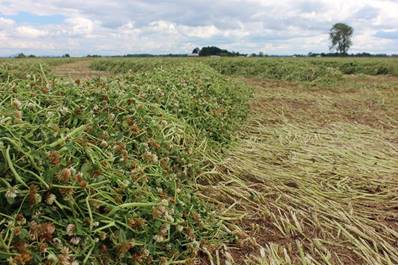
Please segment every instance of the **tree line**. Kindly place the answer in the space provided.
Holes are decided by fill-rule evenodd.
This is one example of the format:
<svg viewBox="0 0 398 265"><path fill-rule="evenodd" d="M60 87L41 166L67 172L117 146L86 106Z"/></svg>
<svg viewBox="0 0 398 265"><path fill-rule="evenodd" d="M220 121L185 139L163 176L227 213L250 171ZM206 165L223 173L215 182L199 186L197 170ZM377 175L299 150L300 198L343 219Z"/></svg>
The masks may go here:
<svg viewBox="0 0 398 265"><path fill-rule="evenodd" d="M344 23L337 23L332 26L329 32L330 45L329 47L330 53L310 53L306 55L298 54L292 56L299 57L338 57L342 56L365 57L387 57L387 54L373 54L362 52L364 53L349 54L348 52L353 44L352 38L354 33L354 28ZM207 56L226 56L230 57L239 56L264 57L272 56L262 53L264 52L248 54L231 51L214 46L209 46L201 48L197 47L192 51L191 55L204 57ZM162 55L146 54L126 54L128 55L103 56L106 57L183 57L188 56L185 54L166 54ZM30 58L37 57L34 55L25 55L23 52L15 56L17 58ZM104 57L100 55L92 54L85 57ZM70 54L65 54L61 57L70 58ZM395 53L392 57L398 57Z"/></svg>
<svg viewBox="0 0 398 265"><path fill-rule="evenodd" d="M330 51L336 51L333 53L328 53L316 54L316 56L320 55L331 56L347 56L349 50L353 43L352 38L354 31L352 27L344 23L337 23L329 30L329 37L331 42ZM242 54L238 52L231 52L225 49L213 46L207 46L209 47L196 48L192 51L192 55L201 56L246 56L246 54ZM266 56L260 52L259 54L251 54L251 56ZM361 53L363 54L357 54L360 56L366 56L371 54ZM311 52L309 56L313 56Z"/></svg>
<svg viewBox="0 0 398 265"><path fill-rule="evenodd" d="M214 46L209 46L207 47L199 48L195 48L192 52L193 55L204 56L244 56L247 54L242 54L238 52L231 52L225 49L222 49L218 47Z"/></svg>

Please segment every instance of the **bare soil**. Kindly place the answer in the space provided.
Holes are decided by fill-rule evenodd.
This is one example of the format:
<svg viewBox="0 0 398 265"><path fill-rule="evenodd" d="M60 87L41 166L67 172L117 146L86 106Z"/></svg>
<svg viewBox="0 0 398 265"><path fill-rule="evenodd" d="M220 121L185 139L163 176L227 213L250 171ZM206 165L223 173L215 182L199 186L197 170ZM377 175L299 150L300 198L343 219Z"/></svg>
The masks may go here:
<svg viewBox="0 0 398 265"><path fill-rule="evenodd" d="M110 74L106 72L92 70L89 66L90 64L90 60L78 60L80 61L76 61L69 63L63 64L56 66L53 70L53 72L56 76L65 78L69 78L73 80L86 80L94 78L103 77L109 76Z"/></svg>

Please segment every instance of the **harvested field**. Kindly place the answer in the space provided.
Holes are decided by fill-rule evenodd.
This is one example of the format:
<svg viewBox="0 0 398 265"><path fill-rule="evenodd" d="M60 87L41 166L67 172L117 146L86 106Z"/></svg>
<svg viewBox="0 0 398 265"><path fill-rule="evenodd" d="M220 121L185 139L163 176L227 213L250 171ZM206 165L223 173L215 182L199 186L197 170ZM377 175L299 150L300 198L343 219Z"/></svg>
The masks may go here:
<svg viewBox="0 0 398 265"><path fill-rule="evenodd" d="M75 59L6 61L0 62L0 181L0 263L21 264L135 264L339 264L398 264L398 79L395 74L397 61L330 59L326 60L286 59L142 59Z"/></svg>

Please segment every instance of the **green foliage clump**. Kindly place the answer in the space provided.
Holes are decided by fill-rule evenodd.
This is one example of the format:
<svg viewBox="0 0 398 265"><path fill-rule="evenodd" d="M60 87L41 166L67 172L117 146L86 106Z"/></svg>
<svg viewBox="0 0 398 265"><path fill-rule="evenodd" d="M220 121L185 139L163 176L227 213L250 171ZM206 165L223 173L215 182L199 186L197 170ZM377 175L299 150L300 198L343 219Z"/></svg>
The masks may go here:
<svg viewBox="0 0 398 265"><path fill-rule="evenodd" d="M340 70L344 74L349 74L347 75L355 74L378 75L397 75L398 65L394 60L374 60L376 59L368 60L364 59L364 60L357 59L357 60L342 59L340 60L329 60L321 61L321 60L311 62L314 64L323 64L334 68Z"/></svg>
<svg viewBox="0 0 398 265"><path fill-rule="evenodd" d="M31 62L28 60L20 60L16 61L8 61L0 62L0 82L4 82L8 80L20 79L35 78L42 78L43 74L47 76L50 72L50 69L48 65L43 63L37 62Z"/></svg>
<svg viewBox="0 0 398 265"><path fill-rule="evenodd" d="M241 75L247 77L264 78L291 81L306 81L310 82L314 81L337 80L341 78L341 73L337 70L324 65L315 65L305 60L299 61L295 60L273 59L227 59L223 60L207 60L207 63L222 74L233 75Z"/></svg>
<svg viewBox="0 0 398 265"><path fill-rule="evenodd" d="M167 68L158 68L154 70L140 74L131 74L127 78L131 84L131 89L141 97L141 100L158 104L166 111L173 114L182 119L195 128L204 133L210 138L217 142L224 143L230 141L231 133L239 125L239 121L246 115L246 105L249 97L248 88L241 82L232 82L226 77L222 76L206 65L200 64L185 64L182 66L177 66L171 71Z"/></svg>
<svg viewBox="0 0 398 265"><path fill-rule="evenodd" d="M185 62L203 63L209 65L218 72L225 75L292 81L313 82L332 82L340 80L344 74L388 75L393 75L398 76L398 60L394 59L338 58L312 58L308 59L288 58L193 58L177 59L167 58L136 58L132 59L110 59L94 61L91 66L94 70L107 71L115 73L140 72L146 72L157 68L181 65L185 65Z"/></svg>
<svg viewBox="0 0 398 265"><path fill-rule="evenodd" d="M121 76L103 80L99 79L72 84L57 80L48 83L45 78L37 79L32 75L23 81L15 79L0 85L0 263L9 262L15 264L70 264L74 261L93 264L165 264L171 262L188 263L197 253L201 244L212 245L224 234L215 215L196 198L192 184L194 178L205 170L203 154L210 152L208 142L225 143L245 116L248 90L221 76L205 65L187 65L167 69L156 69L149 73Z"/></svg>
<svg viewBox="0 0 398 265"><path fill-rule="evenodd" d="M35 59L27 58L22 58L17 60L15 59L8 59L0 60L0 82L5 82L15 80L21 80L32 79L37 81L51 75L51 67L54 66L70 62L74 59L66 58L49 58L45 59L41 58L33 58Z"/></svg>

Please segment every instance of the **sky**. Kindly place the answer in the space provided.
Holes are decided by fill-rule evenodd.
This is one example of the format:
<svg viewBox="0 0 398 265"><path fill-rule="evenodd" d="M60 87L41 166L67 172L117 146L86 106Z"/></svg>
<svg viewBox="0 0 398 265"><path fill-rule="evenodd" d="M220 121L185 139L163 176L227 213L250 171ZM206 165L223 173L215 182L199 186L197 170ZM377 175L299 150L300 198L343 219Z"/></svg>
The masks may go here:
<svg viewBox="0 0 398 265"><path fill-rule="evenodd" d="M208 0L194 1L178 0L172 1L140 0L0 0L0 56L9 56L20 52L39 55L60 55L66 53L76 56L91 54L111 55L133 53L152 53L156 54L177 53L190 53L195 47L218 46L225 49L247 53L258 52L275 55L304 54L311 52L327 52L329 47L329 37L328 32L334 23L342 22L351 25L354 29L353 46L350 52L364 52L398 54L398 0Z"/></svg>

